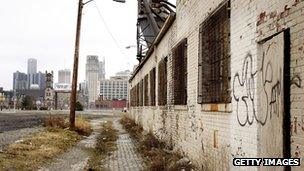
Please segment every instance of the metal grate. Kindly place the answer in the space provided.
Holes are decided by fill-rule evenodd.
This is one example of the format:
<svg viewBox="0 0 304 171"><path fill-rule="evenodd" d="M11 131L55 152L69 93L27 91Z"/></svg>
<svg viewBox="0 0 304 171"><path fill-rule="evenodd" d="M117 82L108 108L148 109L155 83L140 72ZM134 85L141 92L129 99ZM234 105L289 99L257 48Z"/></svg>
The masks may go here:
<svg viewBox="0 0 304 171"><path fill-rule="evenodd" d="M150 75L146 75L144 78L144 106L149 106L149 100L148 89L149 91L148 86L148 76Z"/></svg>
<svg viewBox="0 0 304 171"><path fill-rule="evenodd" d="M156 73L155 68L153 68L150 72L150 106L155 106L155 86L156 88L155 84L155 80L156 76L155 77Z"/></svg>
<svg viewBox="0 0 304 171"><path fill-rule="evenodd" d="M187 103L187 39L183 39L172 51L173 51L173 77L174 98L174 104L177 105L186 105Z"/></svg>
<svg viewBox="0 0 304 171"><path fill-rule="evenodd" d="M134 90L136 90L134 86L132 89L131 87L130 94L130 103L131 107L137 106L136 105L136 91Z"/></svg>
<svg viewBox="0 0 304 171"><path fill-rule="evenodd" d="M159 62L158 69L158 104L159 106L163 106L167 104L167 58L165 58Z"/></svg>
<svg viewBox="0 0 304 171"><path fill-rule="evenodd" d="M142 79L139 84L139 106L143 106L143 79Z"/></svg>
<svg viewBox="0 0 304 171"><path fill-rule="evenodd" d="M200 30L199 37L200 41L199 50L199 82L198 103L227 103L231 102L230 91L230 35L229 2L227 2L216 12L200 26Z"/></svg>

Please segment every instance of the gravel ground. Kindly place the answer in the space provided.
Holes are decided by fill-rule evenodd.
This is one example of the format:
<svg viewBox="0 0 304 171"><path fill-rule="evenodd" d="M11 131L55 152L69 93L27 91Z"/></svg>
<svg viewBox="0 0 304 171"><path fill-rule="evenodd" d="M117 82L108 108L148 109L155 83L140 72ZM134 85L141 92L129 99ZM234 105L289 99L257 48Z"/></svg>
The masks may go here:
<svg viewBox="0 0 304 171"><path fill-rule="evenodd" d="M0 113L0 133L8 131L11 131L25 128L29 128L41 125L42 122L44 117L46 117L46 115L42 115L26 114L15 114L9 113L11 114Z"/></svg>
<svg viewBox="0 0 304 171"><path fill-rule="evenodd" d="M1 151L8 145L12 143L25 137L30 134L36 133L41 131L44 129L41 127L37 127L33 128L27 128L18 130L3 132L5 133L0 133L0 151Z"/></svg>

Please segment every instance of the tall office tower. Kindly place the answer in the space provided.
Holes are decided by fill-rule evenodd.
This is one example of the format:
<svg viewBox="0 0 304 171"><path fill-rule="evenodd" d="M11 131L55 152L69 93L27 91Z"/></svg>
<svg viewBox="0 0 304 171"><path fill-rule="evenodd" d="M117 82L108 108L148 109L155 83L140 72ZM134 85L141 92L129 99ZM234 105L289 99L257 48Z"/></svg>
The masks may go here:
<svg viewBox="0 0 304 171"><path fill-rule="evenodd" d="M28 59L27 64L27 73L28 79L27 88L30 89L31 85L34 84L35 84L35 75L37 72L37 60L33 58L29 58L31 59Z"/></svg>
<svg viewBox="0 0 304 171"><path fill-rule="evenodd" d="M46 87L46 81L45 74L41 72L39 72L35 74L35 78L34 83L38 85L39 85L40 90L44 90Z"/></svg>
<svg viewBox="0 0 304 171"><path fill-rule="evenodd" d="M100 87L99 84L99 72L100 70L98 56L93 55L89 55L88 57L87 55L86 72L86 79L88 94L88 99L89 105L90 107L94 106L96 100L98 99Z"/></svg>
<svg viewBox="0 0 304 171"><path fill-rule="evenodd" d="M59 70L58 73L58 83L63 84L71 84L71 70L67 69L63 70Z"/></svg>
<svg viewBox="0 0 304 171"><path fill-rule="evenodd" d="M17 71L14 73L13 74L13 90L23 90L27 89L27 75L24 73Z"/></svg>
<svg viewBox="0 0 304 171"><path fill-rule="evenodd" d="M104 80L105 78L106 73L105 72L105 59L103 59L103 60L99 62L99 78L100 80Z"/></svg>
<svg viewBox="0 0 304 171"><path fill-rule="evenodd" d="M33 74L37 73L37 60L33 58L29 58L31 59L28 59L28 68L27 69L28 73L26 74Z"/></svg>

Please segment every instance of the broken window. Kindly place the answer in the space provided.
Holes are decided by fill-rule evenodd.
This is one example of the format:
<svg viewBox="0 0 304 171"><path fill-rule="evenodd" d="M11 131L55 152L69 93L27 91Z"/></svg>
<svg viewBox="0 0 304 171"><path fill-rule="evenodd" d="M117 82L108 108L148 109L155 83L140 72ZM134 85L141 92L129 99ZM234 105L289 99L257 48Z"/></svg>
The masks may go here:
<svg viewBox="0 0 304 171"><path fill-rule="evenodd" d="M230 90L230 19L229 2L227 2L207 20L201 24L199 32L199 65L198 98L198 103L231 103Z"/></svg>
<svg viewBox="0 0 304 171"><path fill-rule="evenodd" d="M150 106L155 106L155 86L156 88L155 84L156 72L154 67L150 72Z"/></svg>
<svg viewBox="0 0 304 171"><path fill-rule="evenodd" d="M172 66L173 72L173 80L174 98L174 104L177 105L186 105L187 103L187 39L183 39L172 51L173 51L173 68Z"/></svg>
<svg viewBox="0 0 304 171"><path fill-rule="evenodd" d="M159 106L163 106L167 104L167 58L165 58L159 62L158 69L158 104Z"/></svg>
<svg viewBox="0 0 304 171"><path fill-rule="evenodd" d="M148 87L148 76L147 74L144 78L144 106L149 106L149 102Z"/></svg>

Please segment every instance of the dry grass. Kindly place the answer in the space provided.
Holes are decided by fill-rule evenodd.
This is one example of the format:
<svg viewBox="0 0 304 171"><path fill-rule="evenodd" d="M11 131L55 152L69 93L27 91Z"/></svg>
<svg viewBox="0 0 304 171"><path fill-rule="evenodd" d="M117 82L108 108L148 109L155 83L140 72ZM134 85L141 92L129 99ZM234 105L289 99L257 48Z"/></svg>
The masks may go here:
<svg viewBox="0 0 304 171"><path fill-rule="evenodd" d="M68 127L69 125L69 120L63 117L54 116L50 116L50 117L44 119L43 126L47 127L56 128L60 128L64 129ZM86 119L79 117L77 117L75 121L75 130L78 134L87 136L91 134L93 130L92 129L90 123Z"/></svg>
<svg viewBox="0 0 304 171"><path fill-rule="evenodd" d="M117 132L118 131L114 129L112 125L112 122L107 122L105 123L104 123L97 138L96 147L97 152L104 154L115 150L116 148L116 142L118 138Z"/></svg>
<svg viewBox="0 0 304 171"><path fill-rule="evenodd" d="M93 130L92 129L90 123L86 120L82 118L76 118L75 125L75 130L78 134L87 136L91 134Z"/></svg>
<svg viewBox="0 0 304 171"><path fill-rule="evenodd" d="M48 127L58 128L62 128L63 129L67 127L69 125L66 122L64 117L51 116L46 118L45 117L43 124L43 126Z"/></svg>
<svg viewBox="0 0 304 171"><path fill-rule="evenodd" d="M136 140L139 140L142 136L143 129L140 125L136 124L134 120L131 119L126 116L123 116L120 121L120 122L123 126L124 128L131 136L132 137Z"/></svg>
<svg viewBox="0 0 304 171"><path fill-rule="evenodd" d="M112 125L112 122L105 122L102 124L102 128L99 131L99 133L97 137L96 147L95 148L93 152L92 150L92 154L91 158L88 163L86 170L96 170L100 171L105 169L102 167L103 163L103 159L117 149L117 145L116 142L118 138L117 132L118 131L114 129Z"/></svg>
<svg viewBox="0 0 304 171"><path fill-rule="evenodd" d="M192 165L187 163L187 164L177 162L183 157L178 153L176 152L170 152L169 154L168 150L165 150L166 146L164 142L159 141L152 133L150 133L143 135L142 132L143 130L141 126L137 124L131 119L125 116L120 120L120 121L123 126L136 141L139 142L137 148L139 153L142 155L145 160L146 166L147 166L146 170L153 171L177 171L184 170L189 171L193 169L194 169Z"/></svg>
<svg viewBox="0 0 304 171"><path fill-rule="evenodd" d="M77 133L66 130L54 128L49 128L42 132L33 135L27 138L20 142L12 144L8 147L6 151L0 153L0 170L35 170L45 164L49 160L61 153L65 151L70 147L76 144L81 138Z"/></svg>

